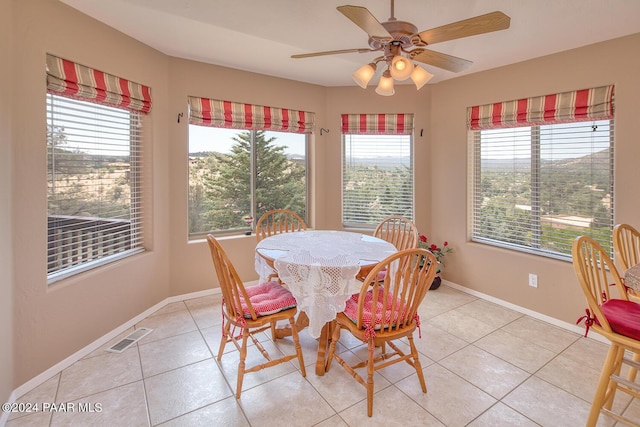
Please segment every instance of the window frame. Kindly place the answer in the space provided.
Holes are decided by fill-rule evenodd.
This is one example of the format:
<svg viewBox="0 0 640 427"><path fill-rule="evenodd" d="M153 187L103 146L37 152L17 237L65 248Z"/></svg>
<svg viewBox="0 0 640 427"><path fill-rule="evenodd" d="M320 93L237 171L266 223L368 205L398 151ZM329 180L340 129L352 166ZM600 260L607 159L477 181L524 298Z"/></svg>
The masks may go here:
<svg viewBox="0 0 640 427"><path fill-rule="evenodd" d="M84 99L76 99L50 91L46 96L46 114L47 128L56 126L50 117L55 111L56 99L60 100L59 109L68 109L70 105L100 114L98 119L87 119L83 122L79 116L75 116L75 125L81 130L70 134L73 138L83 133L82 127L90 128L95 122L113 118L115 113L109 111L116 110L128 114L129 137L127 146L129 160L127 166L128 170L124 172L130 182L129 207L129 225L124 243L125 248L113 253L90 255L88 253L110 252L115 240L102 240L105 236L99 232L102 226L98 225L83 227L77 231L66 231L81 236L81 243L90 243L89 247L82 245L74 252L65 250L64 246L77 237L59 235L55 239L56 246L49 240L47 259L47 284L49 285L89 270L103 266L145 251L144 226L144 175L145 171L143 154L144 140L143 136L144 122L144 114L110 105L104 105ZM100 131L93 136L100 135L99 142L104 148L110 138L105 127L99 127ZM72 264L51 270L51 264L54 256L61 257L60 262ZM60 217L59 221L65 222L62 214L52 215L47 202L48 224L52 217ZM52 228L48 225L48 241L52 234L52 230L64 230L62 225ZM94 217L96 220L100 219L122 221L118 218ZM49 147L47 147L47 169L49 169ZM96 240L100 240L102 244L92 245ZM53 194L47 189L47 198ZM47 183L51 182L47 170ZM54 245L59 255L53 255L55 250ZM60 112L64 117L70 114ZM85 217L70 215L79 219ZM92 172L98 170L93 167ZM79 262L72 261L79 258Z"/></svg>
<svg viewBox="0 0 640 427"><path fill-rule="evenodd" d="M232 130L238 132L248 132L250 136L250 168L249 175L251 215L253 219L252 224L245 227L229 229L211 230L195 232L190 232L190 223L187 227L188 233L188 240L192 241L204 239L209 234L224 237L224 236L247 235L255 231L255 225L258 219L256 214L257 210L257 189L256 185L258 169L257 171L258 154L256 150L256 138L257 132L262 131L267 134L280 133L295 133L304 138L305 162L305 195L304 197L305 209L304 215L301 215L304 221L308 223L309 207L309 157L310 137L309 133L286 132L275 130L269 130L251 129L235 128L231 129L213 126L205 126L197 124L189 124L189 127L194 126L224 130ZM190 187L190 166L188 166L188 187ZM187 212L188 222L190 217L189 212L190 207L187 203Z"/></svg>
<svg viewBox="0 0 640 427"><path fill-rule="evenodd" d="M569 246L568 253L557 252L540 248L543 224L541 213L541 203L540 198L541 188L545 183L541 181L541 169L543 165L541 157L541 126L562 126L567 124L584 124L588 126L597 126L597 122L607 122L608 130L608 163L609 179L610 211L608 219L608 227L612 232L615 220L614 189L615 185L614 152L615 143L614 132L614 118L598 120L576 120L560 123L542 124L526 126L531 129L529 142L530 148L529 152L531 165L530 175L531 197L531 220L536 222L526 228L533 234L532 241L532 246L528 246L479 235L478 227L481 221L479 202L482 183L481 163L482 133L490 129L469 130L468 135L470 166L469 168L471 175L469 190L470 230L470 241L554 259L571 262L572 258ZM612 255L613 249L611 231L607 242L598 241ZM519 126L501 127L505 130L522 128ZM596 153L591 151L590 155ZM559 141L557 145L563 142Z"/></svg>
<svg viewBox="0 0 640 427"><path fill-rule="evenodd" d="M415 161L414 136L413 132L376 134L367 134L343 131L341 134L341 194L341 222L343 227L354 229L374 229L383 218L393 214L402 215L412 220L415 216ZM381 214L379 218L372 220L372 222L360 222L348 221L345 217L345 190L346 188L345 177L347 166L347 138L352 136L374 138L378 136L387 136L404 138L408 138L407 142L409 150L409 175L411 179L410 204L411 213L403 212L390 212L385 214ZM398 142L405 143L403 140Z"/></svg>

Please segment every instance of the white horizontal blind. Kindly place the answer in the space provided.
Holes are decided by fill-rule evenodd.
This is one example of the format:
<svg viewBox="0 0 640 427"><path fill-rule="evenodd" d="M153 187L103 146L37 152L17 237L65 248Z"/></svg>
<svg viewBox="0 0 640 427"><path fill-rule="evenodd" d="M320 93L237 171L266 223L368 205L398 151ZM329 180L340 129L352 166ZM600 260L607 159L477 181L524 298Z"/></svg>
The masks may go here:
<svg viewBox="0 0 640 427"><path fill-rule="evenodd" d="M613 222L613 119L472 131L474 167L471 184L473 189L473 240L489 243L563 259L570 259L572 242L578 235L588 235L596 239L603 247L611 249L611 237Z"/></svg>
<svg viewBox="0 0 640 427"><path fill-rule="evenodd" d="M412 139L411 135L369 135L343 134L343 181L342 185L343 211L343 226L366 227L377 225L384 217L395 214L413 219L413 196Z"/></svg>
<svg viewBox="0 0 640 427"><path fill-rule="evenodd" d="M48 160L47 164L48 190L48 238L47 271L50 282L143 249L142 231L142 180L141 125L138 113L56 95L48 93L47 98L47 140Z"/></svg>

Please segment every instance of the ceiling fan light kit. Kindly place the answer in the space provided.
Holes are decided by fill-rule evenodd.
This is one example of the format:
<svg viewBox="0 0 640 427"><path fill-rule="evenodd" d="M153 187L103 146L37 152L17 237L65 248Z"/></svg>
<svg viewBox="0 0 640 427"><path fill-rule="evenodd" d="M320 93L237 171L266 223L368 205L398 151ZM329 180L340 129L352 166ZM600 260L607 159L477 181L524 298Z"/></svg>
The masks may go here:
<svg viewBox="0 0 640 427"><path fill-rule="evenodd" d="M377 62L385 62L387 67L382 76L375 91L379 94L389 96L394 94L394 80L403 81L411 78L418 91L434 76L423 68L414 64L413 60L453 72L459 72L469 67L473 62L425 48L431 44L507 29L510 25L510 18L502 12L497 11L419 32L416 26L411 23L397 20L394 15L394 0L391 0L391 16L388 21L381 22L365 7L348 5L340 6L336 9L369 35L369 48L348 49L292 55L292 58L305 58L317 56L350 53L362 53L383 51L383 55L368 64L361 67L352 74L354 81L361 87L365 89L375 74Z"/></svg>
<svg viewBox="0 0 640 427"><path fill-rule="evenodd" d="M376 63L370 63L363 66L357 70L352 74L352 77L357 84L365 90L369 82L373 77L375 73L376 69Z"/></svg>
<svg viewBox="0 0 640 427"><path fill-rule="evenodd" d="M394 80L389 70L385 70L379 81L378 85L375 90L376 93L383 96L390 96L394 95L395 91L394 86Z"/></svg>

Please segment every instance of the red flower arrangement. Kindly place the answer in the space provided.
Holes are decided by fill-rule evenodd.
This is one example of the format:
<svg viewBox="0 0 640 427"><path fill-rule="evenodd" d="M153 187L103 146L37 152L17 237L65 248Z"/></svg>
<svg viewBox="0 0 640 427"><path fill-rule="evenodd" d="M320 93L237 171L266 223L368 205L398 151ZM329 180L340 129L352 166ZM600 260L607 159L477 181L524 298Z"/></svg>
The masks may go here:
<svg viewBox="0 0 640 427"><path fill-rule="evenodd" d="M444 267L443 259L445 255L453 252L453 249L449 245L448 241L444 241L442 247L439 246L433 243L429 244L428 239L425 235L419 235L418 247L423 248L428 250L434 254L438 262Z"/></svg>

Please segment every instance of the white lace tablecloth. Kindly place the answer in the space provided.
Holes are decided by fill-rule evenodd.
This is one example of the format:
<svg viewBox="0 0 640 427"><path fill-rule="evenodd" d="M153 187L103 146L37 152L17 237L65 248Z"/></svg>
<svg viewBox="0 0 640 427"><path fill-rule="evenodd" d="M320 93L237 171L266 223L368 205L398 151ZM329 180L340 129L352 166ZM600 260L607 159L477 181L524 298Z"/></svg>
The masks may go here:
<svg viewBox="0 0 640 427"><path fill-rule="evenodd" d="M346 302L351 295L351 288L361 267L375 264L397 251L393 245L381 239L358 233L322 230L309 230L297 232L279 234L261 240L256 247L256 270L262 282L273 271L266 259L271 259L280 279L286 284L296 298L299 310L304 311L309 319L309 332L314 338L318 338L324 325L335 318L336 314L344 310Z"/></svg>

